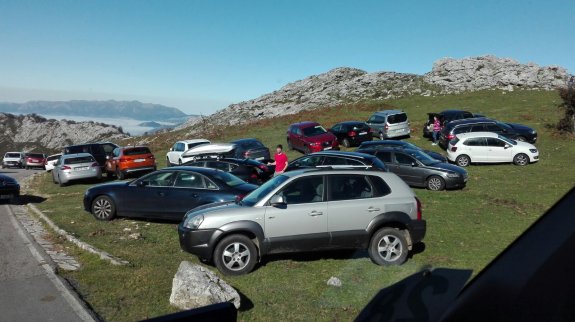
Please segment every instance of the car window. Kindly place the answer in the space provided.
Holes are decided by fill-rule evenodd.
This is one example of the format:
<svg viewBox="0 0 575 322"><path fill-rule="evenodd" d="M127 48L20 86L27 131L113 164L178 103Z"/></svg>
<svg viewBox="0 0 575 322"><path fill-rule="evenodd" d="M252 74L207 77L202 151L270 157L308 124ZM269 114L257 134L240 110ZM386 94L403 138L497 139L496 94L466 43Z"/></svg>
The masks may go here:
<svg viewBox="0 0 575 322"><path fill-rule="evenodd" d="M385 163L392 163L392 161L391 152L383 151L378 151L376 155L379 159Z"/></svg>
<svg viewBox="0 0 575 322"><path fill-rule="evenodd" d="M308 137L320 135L326 133L326 131L321 125L318 125L309 127L303 129L303 134Z"/></svg>
<svg viewBox="0 0 575 322"><path fill-rule="evenodd" d="M368 123L373 123L378 124L383 123L385 122L385 118L383 116L375 115L374 115L369 118Z"/></svg>
<svg viewBox="0 0 575 322"><path fill-rule="evenodd" d="M84 156L86 157L81 157L67 158L64 160L64 164L70 165L77 164L86 163L95 162L94 158L91 156Z"/></svg>
<svg viewBox="0 0 575 322"><path fill-rule="evenodd" d="M495 124L490 124L486 125L486 131L493 132L501 132L502 130L502 128Z"/></svg>
<svg viewBox="0 0 575 322"><path fill-rule="evenodd" d="M294 165L297 167L315 167L321 164L323 157L321 156L316 155L313 155L309 156L303 157L294 161Z"/></svg>
<svg viewBox="0 0 575 322"><path fill-rule="evenodd" d="M488 137L487 140L487 145L491 147L505 147L506 145L506 143L504 141L500 140L497 138Z"/></svg>
<svg viewBox="0 0 575 322"><path fill-rule="evenodd" d="M108 154L112 153L112 152L117 146L107 143L109 144L103 144L99 145L104 152L104 153Z"/></svg>
<svg viewBox="0 0 575 322"><path fill-rule="evenodd" d="M43 154L31 153L32 154L28 154L27 157L36 158L44 158L44 155Z"/></svg>
<svg viewBox="0 0 575 322"><path fill-rule="evenodd" d="M458 134L465 133L469 132L470 127L468 126L461 126L459 127L458 127L453 130L453 134Z"/></svg>
<svg viewBox="0 0 575 322"><path fill-rule="evenodd" d="M479 137L475 138L470 138L464 141L463 144L467 146L486 146L485 138Z"/></svg>
<svg viewBox="0 0 575 322"><path fill-rule="evenodd" d="M162 172L157 172L147 176L141 179L140 181L145 183L147 186L156 187L169 187L173 186L173 184L175 176L175 172L171 171L160 171Z"/></svg>
<svg viewBox="0 0 575 322"><path fill-rule="evenodd" d="M230 170L229 163L225 162L211 161L206 162L206 164L207 167L217 169L228 172Z"/></svg>
<svg viewBox="0 0 575 322"><path fill-rule="evenodd" d="M393 124L402 123L407 121L407 116L405 113L402 113L398 114L389 115L386 121L390 124Z"/></svg>
<svg viewBox="0 0 575 322"><path fill-rule="evenodd" d="M273 178L268 181L258 188L247 195L242 199L242 203L249 207L254 205L290 178L284 175L280 175Z"/></svg>
<svg viewBox="0 0 575 322"><path fill-rule="evenodd" d="M342 129L342 125L340 124L336 124L336 125L332 127L332 132L340 132Z"/></svg>
<svg viewBox="0 0 575 322"><path fill-rule="evenodd" d="M395 156L397 163L404 165L412 165L410 164L417 162L412 157L407 155L403 153L397 153L396 151Z"/></svg>
<svg viewBox="0 0 575 322"><path fill-rule="evenodd" d="M6 153L5 156L7 158L19 158L22 156L18 153Z"/></svg>
<svg viewBox="0 0 575 322"><path fill-rule="evenodd" d="M235 187L246 183L246 182L231 174L227 172L219 171L217 171L211 175L215 178L223 182L228 186L231 187Z"/></svg>
<svg viewBox="0 0 575 322"><path fill-rule="evenodd" d="M480 132L485 130L485 126L482 124L476 124L478 125L473 125L471 128L471 132Z"/></svg>
<svg viewBox="0 0 575 322"><path fill-rule="evenodd" d="M151 151L146 147L136 147L134 148L130 148L124 149L124 155L129 156L134 155L151 154Z"/></svg>
<svg viewBox="0 0 575 322"><path fill-rule="evenodd" d="M324 199L324 191L323 176L306 176L308 177L299 178L290 183L284 188L277 193L282 196L288 205L307 203L322 202Z"/></svg>
<svg viewBox="0 0 575 322"><path fill-rule="evenodd" d="M183 188L206 189L206 185L203 176L199 174L192 172L179 172L176 177L175 181L174 186Z"/></svg>
<svg viewBox="0 0 575 322"><path fill-rule="evenodd" d="M375 197L375 190L371 182L363 175L333 175L329 177L330 201L348 200L370 198Z"/></svg>
<svg viewBox="0 0 575 322"><path fill-rule="evenodd" d="M302 130L300 128L296 128L295 131L296 134L298 135L302 135Z"/></svg>

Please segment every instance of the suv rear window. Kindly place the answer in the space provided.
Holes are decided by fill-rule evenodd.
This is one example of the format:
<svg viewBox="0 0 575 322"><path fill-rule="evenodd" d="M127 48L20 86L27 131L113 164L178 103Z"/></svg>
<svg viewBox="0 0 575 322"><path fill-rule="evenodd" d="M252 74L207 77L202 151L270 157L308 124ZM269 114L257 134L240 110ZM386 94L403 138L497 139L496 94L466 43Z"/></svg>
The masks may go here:
<svg viewBox="0 0 575 322"><path fill-rule="evenodd" d="M64 164L79 164L84 163L95 162L94 158L91 156L85 156L87 157L82 157L68 158L64 160Z"/></svg>
<svg viewBox="0 0 575 322"><path fill-rule="evenodd" d="M65 150L65 154L70 154L87 153L91 153L90 148L88 145L82 145L78 146L74 146L66 147Z"/></svg>
<svg viewBox="0 0 575 322"><path fill-rule="evenodd" d="M146 147L136 147L138 148L133 148L125 149L124 151L124 155L129 156L134 155L151 154L150 150Z"/></svg>
<svg viewBox="0 0 575 322"><path fill-rule="evenodd" d="M56 156L51 156L47 158L47 162L48 161L56 160L60 158L60 155L54 155Z"/></svg>
<svg viewBox="0 0 575 322"><path fill-rule="evenodd" d="M32 154L28 154L27 157L36 158L44 158L44 155L42 154L34 153Z"/></svg>
<svg viewBox="0 0 575 322"><path fill-rule="evenodd" d="M402 123L407 121L407 116L405 113L401 113L399 114L389 115L387 119L388 119L387 122L391 124Z"/></svg>
<svg viewBox="0 0 575 322"><path fill-rule="evenodd" d="M303 134L306 136L315 136L320 135L326 133L326 130L320 125L315 125L317 126L308 127L303 129Z"/></svg>

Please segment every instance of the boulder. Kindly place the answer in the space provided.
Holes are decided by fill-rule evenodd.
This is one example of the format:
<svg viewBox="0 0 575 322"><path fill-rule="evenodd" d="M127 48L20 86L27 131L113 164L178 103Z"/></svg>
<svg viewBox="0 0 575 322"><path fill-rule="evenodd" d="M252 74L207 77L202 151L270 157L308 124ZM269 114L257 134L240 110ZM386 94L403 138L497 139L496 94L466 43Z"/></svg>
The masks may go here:
<svg viewBox="0 0 575 322"><path fill-rule="evenodd" d="M187 261L182 261L173 279L172 290L170 298L170 304L184 310L201 307L213 304L225 302L232 302L238 310L240 306L240 297L237 291L232 287L209 270L199 265L193 264Z"/></svg>

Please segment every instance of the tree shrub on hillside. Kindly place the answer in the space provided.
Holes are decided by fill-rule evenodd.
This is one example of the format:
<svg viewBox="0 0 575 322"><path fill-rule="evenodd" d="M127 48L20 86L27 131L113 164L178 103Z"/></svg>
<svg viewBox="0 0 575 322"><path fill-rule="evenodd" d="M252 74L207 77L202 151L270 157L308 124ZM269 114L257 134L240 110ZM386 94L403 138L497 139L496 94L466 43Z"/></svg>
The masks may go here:
<svg viewBox="0 0 575 322"><path fill-rule="evenodd" d="M559 106L565 109L565 114L563 118L559 121L557 125L557 129L562 132L575 133L575 97L574 93L575 89L575 77L572 77L567 86L568 87L560 88L559 91L560 96L564 102Z"/></svg>

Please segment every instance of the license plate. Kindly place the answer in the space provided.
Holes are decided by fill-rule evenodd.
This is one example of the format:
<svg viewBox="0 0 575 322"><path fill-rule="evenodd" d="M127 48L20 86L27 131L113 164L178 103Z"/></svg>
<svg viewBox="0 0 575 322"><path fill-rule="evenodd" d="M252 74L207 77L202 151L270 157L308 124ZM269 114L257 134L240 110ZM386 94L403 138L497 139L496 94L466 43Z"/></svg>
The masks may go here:
<svg viewBox="0 0 575 322"><path fill-rule="evenodd" d="M324 150L330 150L333 148L331 147L328 147L324 148Z"/></svg>
<svg viewBox="0 0 575 322"><path fill-rule="evenodd" d="M255 158L255 160L259 161L264 159L264 157L257 157L259 158Z"/></svg>
<svg viewBox="0 0 575 322"><path fill-rule="evenodd" d="M73 168L77 171L82 171L87 170L90 168L86 166L84 167L79 167Z"/></svg>
<svg viewBox="0 0 575 322"><path fill-rule="evenodd" d="M9 199L13 198L13 195L0 195L0 199Z"/></svg>
<svg viewBox="0 0 575 322"><path fill-rule="evenodd" d="M141 163L139 162L143 162L146 160L144 159L135 159L134 162Z"/></svg>
<svg viewBox="0 0 575 322"><path fill-rule="evenodd" d="M368 133L366 132L360 132L359 135L365 135Z"/></svg>

